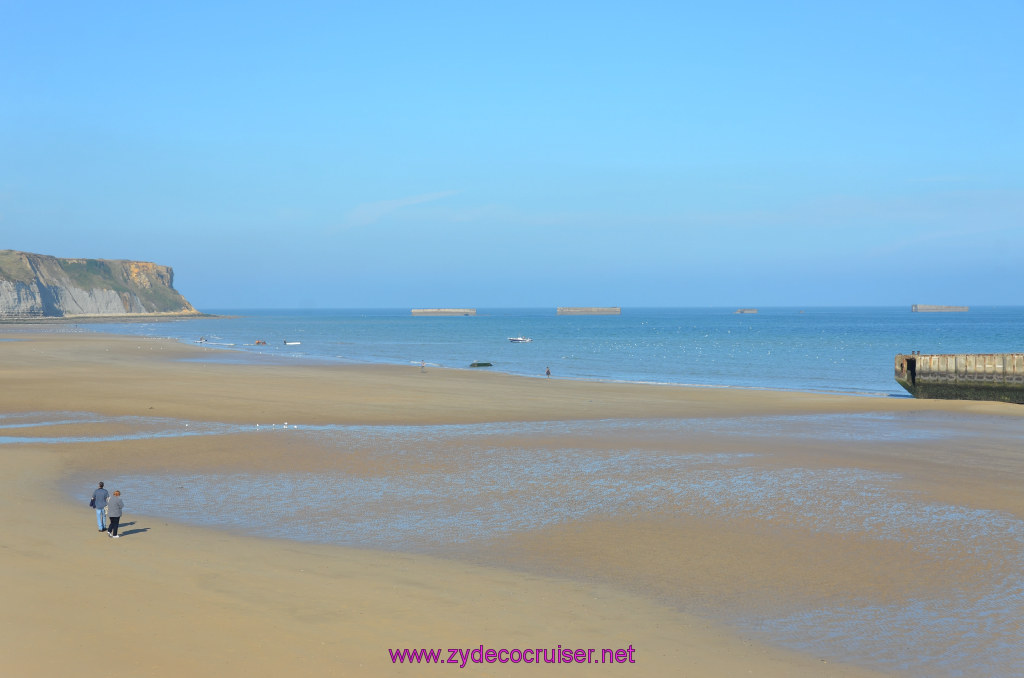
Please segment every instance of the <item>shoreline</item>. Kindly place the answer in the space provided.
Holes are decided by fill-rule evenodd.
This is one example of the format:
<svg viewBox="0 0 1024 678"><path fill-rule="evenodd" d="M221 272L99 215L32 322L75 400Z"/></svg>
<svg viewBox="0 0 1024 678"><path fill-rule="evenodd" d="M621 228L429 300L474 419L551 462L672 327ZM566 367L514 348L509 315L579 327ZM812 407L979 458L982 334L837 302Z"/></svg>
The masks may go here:
<svg viewBox="0 0 1024 678"><path fill-rule="evenodd" d="M688 315L685 309L656 309L613 327L591 327L581 335L560 321L540 320L534 315L508 312L507 319L484 322L455 323L460 328L449 331L450 323L420 324L391 309L343 309L320 311L242 311L232 319L194 320L173 325L151 323L74 325L91 332L113 332L141 336L167 336L189 345L204 335L211 343L231 351L235 361L246 359L258 363L269 356L287 356L289 360L330 364L419 364L422 358L449 369L465 368L478 353L495 364L490 369L523 376L541 376L546 364L554 368L554 378L647 384L673 384L703 388L735 388L847 394L871 397L907 397L891 369L893 356L911 346L927 346L913 322L901 322L891 326L884 309L871 313L833 308L817 317L797 322L784 314L766 325L733 327L734 319L712 314ZM1005 309L993 316L1003 330L1000 338L990 339L978 333L988 321L978 324L959 341L940 340L943 350L958 352L1017 350L1006 342L1007 332L1015 332L1020 321ZM538 343L527 349L511 347L501 338L525 331L538 337ZM302 346L281 346L282 340L302 340ZM769 336L773 337L778 350L770 350ZM829 335L847 338L829 343ZM940 330L936 336L945 337L950 332ZM624 331L629 339L621 344Z"/></svg>
<svg viewBox="0 0 1024 678"><path fill-rule="evenodd" d="M150 366L165 374L176 374L185 379L205 380L214 375L240 383L256 374L263 378L285 377L290 380L315 373L336 384L349 380L381 392L375 406L368 409L363 399L339 392L345 404L362 404L370 420L356 420L329 407L313 405L304 414L308 423L469 423L491 421L546 421L550 405L559 404L559 419L643 418L680 417L680 406L693 406L695 411L714 416L733 416L737 404L753 414L902 411L950 411L1024 417L1024 406L996 401L962 401L757 388L561 378L550 379L455 367L432 367L427 375L444 375L438 395L458 396L457 389L468 389L455 404L466 408L428 406L416 397L418 408L403 413L381 412L393 396L397 405L410 404L400 393L404 378L421 376L419 366L384 363L337 363L288 358L286 362L261 363L194 359L213 353L234 353L226 347L184 343L173 338L100 333L29 333L6 336L0 328L0 337L10 350L24 340L38 346L50 343L57 347L43 353L56 362L75 363L75 356L61 355L61 344L115 347L115 356L103 356L99 349L85 353L122 378L136 368ZM198 409L201 413L193 418L244 423L261 420L225 402L215 418L185 402L187 393L175 393L167 402L171 416ZM532 389L530 395L539 398L533 402L498 402L492 397L481 405L473 397L493 388L497 383ZM134 414L156 414L123 395L115 400ZM78 392L62 394L55 388L54 399L80 402L89 401L78 382ZM129 378L125 382L137 396L148 392L141 383ZM0 405L22 411L17 397L4 399L0 393ZM112 390L101 383L93 383L100 394ZM246 402L261 402L259 394L247 394ZM412 396L422 396L422 389L415 389ZM61 383L60 374L49 383ZM107 400L99 397L94 403L101 404ZM148 365L150 357L158 362Z"/></svg>
<svg viewBox="0 0 1024 678"><path fill-rule="evenodd" d="M0 316L0 331L5 326L25 326L38 325L43 327L57 325L87 323L93 324L114 323L147 322L172 321L201 318L229 318L233 316L228 316L198 312L190 313L170 312L160 313L139 313L115 315L111 314L97 315L77 315L30 317L16 317Z"/></svg>
<svg viewBox="0 0 1024 678"><path fill-rule="evenodd" d="M219 437L54 445L6 444L0 466L14 482L15 499L37 506L16 525L3 527L3 541L17 547L0 555L0 574L20 583L1 622L5 631L9 665L29 672L58 636L76 639L47 659L56 674L101 664L102 629L89 626L90 611L125 615L131 649L117 663L139 673L167 675L176 669L254 676L299 667L316 674L339 670L370 675L408 675L409 669L388 662L386 647L560 644L587 647L634 644L643 675L668 675L690 665L695 675L732 675L752 669L762 675L875 675L869 670L771 646L701 616L690 616L643 593L676 582L675 569L646 568L600 546L611 533L628 552L647 553L663 535L674 535L670 543L704 544L712 571L673 545L663 556L696 578L673 595L708 597L707 604L753 595L748 573L729 564L744 544L711 536L733 533L763 542L765 536L753 522L686 526L651 515L631 520L595 521L524 534L452 559L255 537L148 517L132 517L133 496L126 499L130 536L115 543L89 529L90 512L59 496L62 478L104 468L127 474L163 470L197 473L246 469L266 474L282 468L374 476L381 462L358 450L346 455L330 454L319 446L235 434ZM9 388L0 394L0 413L88 411L109 416L153 416L247 424L255 420L362 425L419 425L669 418L846 413L946 413L1021 418L1020 407L1001 403L941 401L537 379L436 368L423 375L416 366L210 364L184 361L205 349L168 340L111 335L40 333L5 342L0 365ZM1021 476L1018 462L982 451L965 461L923 447L916 458L831 443L786 451L777 463L840 464L899 470L917 491L1024 514L1013 488ZM800 566L809 588L841 585L873 597L871 581L836 561L837 576ZM793 562L779 552L780 561L754 556L777 581L756 586L787 587ZM735 442L702 435L684 443L700 449L730 448ZM794 535L790 548L820 557L818 540ZM95 571L106 570L115 594L94 587ZM474 676L499 666L483 664L465 668ZM734 575L728 580L708 579L715 568ZM60 582L61 597L49 596L47 582ZM598 667L598 675L615 674L615 667ZM976 468L962 476L960 467L968 462ZM69 424L65 436L86 429ZM630 443L609 440L610 450ZM145 609L128 601L146 599Z"/></svg>
<svg viewBox="0 0 1024 678"><path fill-rule="evenodd" d="M221 362L226 364L334 366L341 367L397 367L402 368L418 364L413 362L359 362L344 358L316 357L304 355L289 356L250 351L240 347L165 336L126 335L96 330L82 329L91 334L130 338L135 337L151 340L163 340L187 347L205 349L205 357L199 359L209 362ZM764 386L750 386L723 384L707 384L578 377L555 376L554 380L581 383L601 383L694 389L760 391L771 393L802 393L812 395L827 395L850 396L860 398L881 398L914 399L904 391L895 389L891 392L850 390L837 387L819 390L775 388ZM484 373L530 379L546 379L542 374L522 374L494 369L488 369ZM429 364L430 369L480 372L479 368L472 368ZM44 332L53 325L76 324L72 322L56 322L64 319L55 319L54 324L40 324L40 330ZM197 317L218 318L232 318L237 316L203 314ZM124 322L119 319L111 319L109 323ZM0 335L3 329L3 321L0 321ZM163 318L169 321L184 318ZM139 318L138 322L145 322L147 318ZM215 357L218 353L225 357L219 358ZM29 321L24 326L32 326Z"/></svg>

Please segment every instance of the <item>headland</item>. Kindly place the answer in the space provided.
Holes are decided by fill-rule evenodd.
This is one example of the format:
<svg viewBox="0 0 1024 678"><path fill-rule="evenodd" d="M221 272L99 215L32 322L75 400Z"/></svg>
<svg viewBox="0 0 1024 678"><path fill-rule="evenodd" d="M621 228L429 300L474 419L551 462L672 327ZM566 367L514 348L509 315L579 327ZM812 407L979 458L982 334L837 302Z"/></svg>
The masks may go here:
<svg viewBox="0 0 1024 678"><path fill-rule="evenodd" d="M9 250L0 250L0 320L34 320L54 318L76 318L82 320L94 318L132 316L164 316L193 317L201 315L173 286L174 273L170 267L149 262L127 260L73 259Z"/></svg>

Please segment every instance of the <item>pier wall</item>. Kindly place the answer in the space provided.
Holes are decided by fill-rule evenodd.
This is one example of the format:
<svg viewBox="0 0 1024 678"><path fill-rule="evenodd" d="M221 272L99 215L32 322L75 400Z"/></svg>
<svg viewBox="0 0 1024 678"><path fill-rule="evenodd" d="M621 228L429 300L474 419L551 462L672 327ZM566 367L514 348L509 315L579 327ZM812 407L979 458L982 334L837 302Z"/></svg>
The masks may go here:
<svg viewBox="0 0 1024 678"><path fill-rule="evenodd" d="M963 354L897 355L895 361L895 379L915 397L928 398L991 400L1024 403L1024 353L1008 354Z"/></svg>

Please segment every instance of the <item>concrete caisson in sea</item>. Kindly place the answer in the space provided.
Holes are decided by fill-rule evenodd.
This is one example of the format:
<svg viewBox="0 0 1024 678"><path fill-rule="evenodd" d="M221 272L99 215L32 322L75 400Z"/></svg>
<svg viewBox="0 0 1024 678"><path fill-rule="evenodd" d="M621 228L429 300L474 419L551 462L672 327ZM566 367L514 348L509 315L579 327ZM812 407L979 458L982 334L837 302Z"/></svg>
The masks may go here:
<svg viewBox="0 0 1024 678"><path fill-rule="evenodd" d="M989 400L1024 404L1024 353L984 354L898 354L895 358L895 380L915 397L933 399Z"/></svg>
<svg viewBox="0 0 1024 678"><path fill-rule="evenodd" d="M414 316L476 316L476 308L422 308L420 309L412 309L410 313Z"/></svg>
<svg viewBox="0 0 1024 678"><path fill-rule="evenodd" d="M912 312L965 312L969 311L969 306L963 306L931 305L915 304L912 307Z"/></svg>
<svg viewBox="0 0 1024 678"><path fill-rule="evenodd" d="M556 312L557 315L621 315L621 307L557 307Z"/></svg>

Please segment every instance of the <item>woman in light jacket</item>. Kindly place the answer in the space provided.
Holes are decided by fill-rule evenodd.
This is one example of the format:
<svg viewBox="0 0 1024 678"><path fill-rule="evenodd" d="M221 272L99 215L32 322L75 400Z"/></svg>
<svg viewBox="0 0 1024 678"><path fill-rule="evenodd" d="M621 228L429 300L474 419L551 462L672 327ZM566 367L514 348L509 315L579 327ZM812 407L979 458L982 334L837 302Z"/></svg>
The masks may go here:
<svg viewBox="0 0 1024 678"><path fill-rule="evenodd" d="M119 490L115 490L113 494L109 499L107 503L107 514L109 525L107 532L109 537L116 538L120 538L117 533L120 520L123 510L124 504L121 498Z"/></svg>

